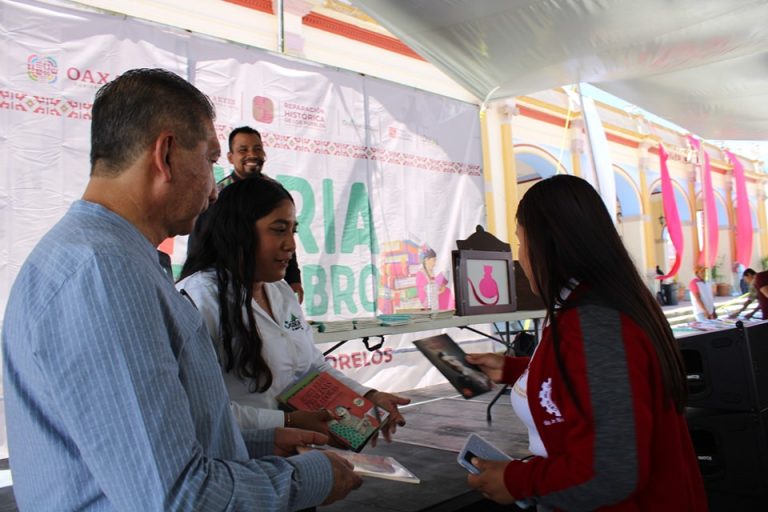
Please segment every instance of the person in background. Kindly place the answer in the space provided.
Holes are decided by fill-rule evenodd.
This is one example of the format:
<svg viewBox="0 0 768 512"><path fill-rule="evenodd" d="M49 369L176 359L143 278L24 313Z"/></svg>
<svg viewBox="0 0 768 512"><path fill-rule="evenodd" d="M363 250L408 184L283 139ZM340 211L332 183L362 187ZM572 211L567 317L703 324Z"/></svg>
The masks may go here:
<svg viewBox="0 0 768 512"><path fill-rule="evenodd" d="M706 267L701 265L696 265L694 269L694 277L689 284L689 288L694 315L696 320L701 321L708 319L716 319L717 315L715 310L713 293L711 284L706 279Z"/></svg>
<svg viewBox="0 0 768 512"><path fill-rule="evenodd" d="M585 180L569 175L559 175L540 181L528 190L517 207L519 262L533 290L545 303L547 324L532 358L506 357L500 354L468 354L467 361L476 364L495 381L513 384L511 399L515 412L528 428L531 457L526 460L496 461L474 459L481 474L468 476L469 485L498 503L534 502L539 510L662 511L706 511L707 500L701 475L684 416L687 389L683 361L669 324L626 250L598 193Z"/></svg>
<svg viewBox="0 0 768 512"><path fill-rule="evenodd" d="M744 278L747 276L754 276L756 272L751 268L745 268L743 264L739 263L735 266L737 266L737 273L741 273L741 277L739 283L739 290L741 294L745 294L750 292L751 286L751 280L748 281Z"/></svg>
<svg viewBox="0 0 768 512"><path fill-rule="evenodd" d="M397 426L405 423L397 407L409 403L408 399L362 386L331 366L315 345L313 333L293 292L283 279L289 262L295 251L296 212L292 196L276 181L263 175L236 182L222 190L219 200L211 207L209 217L199 236L199 243L188 256L176 287L189 297L201 313L216 348L235 415L242 428L265 428L288 426L328 433L328 423L332 418L328 411L297 411L286 413L278 410L277 396L291 384L311 370L328 372L353 390L391 413L384 431L387 440Z"/></svg>
<svg viewBox="0 0 768 512"><path fill-rule="evenodd" d="M340 499L362 483L343 459L318 452L286 458L267 455L295 453L296 446L327 441L326 435L292 429L240 430L236 424L206 328L198 312L176 290L161 265L155 248L167 237L189 233L198 215L217 197L211 166L219 158L220 148L213 125L214 109L208 98L181 77L161 69L137 69L124 72L97 92L92 109L91 176L83 195L35 247L20 270L9 297L2 336L5 406L14 495L20 510L294 510Z"/></svg>
<svg viewBox="0 0 768 512"><path fill-rule="evenodd" d="M768 319L768 271L763 271L758 273L749 267L744 272L741 279L749 286L749 295L747 299L740 309L740 310L730 315L731 318L735 318L742 314L749 306L753 302L757 299L758 305L744 317L750 319L755 315L758 310L760 311L763 319Z"/></svg>
<svg viewBox="0 0 768 512"><path fill-rule="evenodd" d="M261 136L257 130L249 126L241 126L231 131L228 138L228 148L227 159L233 167L232 172L216 184L219 193L228 185L248 178L261 176L266 157ZM298 296L299 303L303 303L304 291L301 280L301 274L295 251L285 275L286 281ZM198 220L188 240L188 254L192 251L197 241L198 236L207 217L205 212Z"/></svg>

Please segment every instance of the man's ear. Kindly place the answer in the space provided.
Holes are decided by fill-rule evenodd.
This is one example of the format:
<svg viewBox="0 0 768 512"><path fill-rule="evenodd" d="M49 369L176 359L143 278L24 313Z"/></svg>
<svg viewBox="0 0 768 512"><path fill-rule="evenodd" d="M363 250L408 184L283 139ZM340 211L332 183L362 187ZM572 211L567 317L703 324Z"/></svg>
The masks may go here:
<svg viewBox="0 0 768 512"><path fill-rule="evenodd" d="M173 175L171 168L172 155L176 142L172 133L168 132L161 132L155 140L153 147L152 160L157 171L163 178L167 182L172 181Z"/></svg>
<svg viewBox="0 0 768 512"><path fill-rule="evenodd" d="M235 164L234 160L234 156L233 152L229 151L227 154L227 160L228 160L230 164L234 165Z"/></svg>

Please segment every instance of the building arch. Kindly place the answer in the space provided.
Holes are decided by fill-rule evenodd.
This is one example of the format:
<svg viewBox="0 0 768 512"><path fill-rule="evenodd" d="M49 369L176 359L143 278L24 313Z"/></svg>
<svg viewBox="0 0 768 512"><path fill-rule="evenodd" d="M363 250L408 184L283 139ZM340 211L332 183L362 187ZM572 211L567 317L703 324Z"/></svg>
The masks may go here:
<svg viewBox="0 0 768 512"><path fill-rule="evenodd" d="M541 147L529 144L516 144L514 153L517 187L517 193L519 198L523 196L527 190L540 180L548 178L558 174L568 174L567 170L555 156Z"/></svg>
<svg viewBox="0 0 768 512"><path fill-rule="evenodd" d="M682 223L691 222L693 217L690 206L690 202L684 186L679 183L675 179L671 179L675 197L675 201L680 219ZM652 199L657 194L660 202L661 196L661 180L660 178L651 183L649 188ZM651 214L655 212L655 208L652 208ZM658 214L654 220L658 220Z"/></svg>
<svg viewBox="0 0 768 512"><path fill-rule="evenodd" d="M612 167L615 175L616 191L618 205L617 218L619 214L624 219L643 215L643 208L640 191L637 185L632 178L624 169L617 165L613 164Z"/></svg>
<svg viewBox="0 0 768 512"><path fill-rule="evenodd" d="M668 271L672 266L676 258L676 250L670 237L664 212L661 189L661 179L659 178L649 185L650 196L649 200L650 210L648 214L653 235L653 251L656 264L663 271ZM676 205L681 224L691 223L693 217L690 206L690 202L684 186L674 179L671 179L672 186ZM679 256L684 259L681 264L685 264L685 254L690 251L685 249L690 242L686 234L687 229L683 229L683 253Z"/></svg>
<svg viewBox="0 0 768 512"><path fill-rule="evenodd" d="M717 214L718 227L721 229L729 228L733 224L732 221L731 216L726 205L725 197L723 195L719 190L713 190L715 201L715 207ZM703 197L702 192L700 189L696 195L696 211L703 211Z"/></svg>
<svg viewBox="0 0 768 512"><path fill-rule="evenodd" d="M535 181L553 176L556 174L568 174L567 170L555 156L546 150L538 146L530 144L516 144L514 152L518 183L525 183L529 181Z"/></svg>

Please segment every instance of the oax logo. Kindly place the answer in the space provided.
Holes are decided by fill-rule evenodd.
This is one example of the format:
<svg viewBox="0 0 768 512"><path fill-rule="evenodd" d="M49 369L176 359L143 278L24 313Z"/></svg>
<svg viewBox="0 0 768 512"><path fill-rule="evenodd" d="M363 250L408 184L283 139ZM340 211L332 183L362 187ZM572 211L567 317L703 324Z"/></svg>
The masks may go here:
<svg viewBox="0 0 768 512"><path fill-rule="evenodd" d="M274 105L271 99L261 96L255 96L252 101L252 114L254 119L259 122L267 124L271 124L274 119Z"/></svg>
<svg viewBox="0 0 768 512"><path fill-rule="evenodd" d="M39 82L54 83L58 77L58 65L56 60L52 57L33 54L27 58L27 72L28 76L31 80Z"/></svg>

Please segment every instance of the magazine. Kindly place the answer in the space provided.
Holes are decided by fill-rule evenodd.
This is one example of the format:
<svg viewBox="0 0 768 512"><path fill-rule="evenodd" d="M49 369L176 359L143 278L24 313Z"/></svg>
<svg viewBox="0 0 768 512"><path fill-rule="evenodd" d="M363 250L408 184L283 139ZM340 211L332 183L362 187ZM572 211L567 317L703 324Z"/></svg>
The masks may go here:
<svg viewBox="0 0 768 512"><path fill-rule="evenodd" d="M330 451L339 455L354 465L353 471L359 475L416 484L420 483L420 479L396 460L393 457L358 453L324 447L298 447L299 454L314 449Z"/></svg>
<svg viewBox="0 0 768 512"><path fill-rule="evenodd" d="M439 335L414 341L414 344L447 379L464 398L468 399L491 390L494 383L476 365L466 362L466 354L447 333Z"/></svg>
<svg viewBox="0 0 768 512"><path fill-rule="evenodd" d="M277 400L288 410L303 410L307 411L328 410L337 417L329 422L329 428L332 438L343 447L359 452L384 424L389 413L380 409L369 400L359 395L337 379L327 373L314 371L304 376L278 396Z"/></svg>

